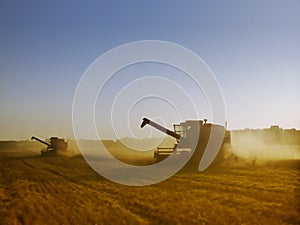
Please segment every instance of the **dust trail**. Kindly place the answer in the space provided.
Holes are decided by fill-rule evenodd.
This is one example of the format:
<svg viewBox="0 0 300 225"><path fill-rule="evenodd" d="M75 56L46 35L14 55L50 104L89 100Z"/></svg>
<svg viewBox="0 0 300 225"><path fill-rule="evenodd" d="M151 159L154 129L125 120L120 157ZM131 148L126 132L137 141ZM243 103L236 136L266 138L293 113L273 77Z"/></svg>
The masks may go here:
<svg viewBox="0 0 300 225"><path fill-rule="evenodd" d="M270 133L270 132L263 134L263 132L247 131L232 131L231 134L232 144L233 148L232 149L233 153L240 157L254 161L260 162L264 162L270 160L300 160L300 145L296 143L297 140L290 141L277 135Z"/></svg>

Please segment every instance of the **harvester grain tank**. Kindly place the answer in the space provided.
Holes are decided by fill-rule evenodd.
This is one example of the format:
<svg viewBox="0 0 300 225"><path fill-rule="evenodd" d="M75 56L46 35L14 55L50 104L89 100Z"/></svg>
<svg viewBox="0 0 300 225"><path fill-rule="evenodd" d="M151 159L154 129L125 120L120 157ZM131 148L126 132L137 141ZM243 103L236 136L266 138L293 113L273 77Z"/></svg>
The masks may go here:
<svg viewBox="0 0 300 225"><path fill-rule="evenodd" d="M61 139L57 137L52 137L44 141L36 137L32 136L31 139L32 140L36 140L41 143L47 146L41 150L41 155L44 156L53 156L57 154L59 152L64 152L66 151L68 146L67 142L63 139Z"/></svg>
<svg viewBox="0 0 300 225"><path fill-rule="evenodd" d="M168 157L173 154L191 154L192 150L195 149L190 159L186 165L186 167L193 168L197 168L210 138L212 142L217 139L222 140L222 144L218 154L214 161L215 165L219 163L226 158L229 153L228 152L231 147L231 141L230 132L224 126L207 123L207 120L190 120L173 125L175 131L172 131L144 117L142 122L141 127L142 128L147 124L159 130L176 139L176 143L173 147L165 148L158 147L154 153L154 158L156 162L160 162ZM212 128L215 130L214 135L211 135ZM190 139L197 139L195 141Z"/></svg>

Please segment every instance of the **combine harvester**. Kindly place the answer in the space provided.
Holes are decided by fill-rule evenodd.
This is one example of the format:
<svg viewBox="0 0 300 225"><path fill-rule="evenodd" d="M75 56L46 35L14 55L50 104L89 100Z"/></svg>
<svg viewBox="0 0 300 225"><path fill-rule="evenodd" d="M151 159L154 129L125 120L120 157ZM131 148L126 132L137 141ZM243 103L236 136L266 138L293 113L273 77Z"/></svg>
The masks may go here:
<svg viewBox="0 0 300 225"><path fill-rule="evenodd" d="M174 131L169 130L154 122L144 117L142 122L141 127L142 128L147 124L167 134L176 139L176 143L173 147L164 148L158 147L154 154L154 158L156 162L160 162L168 157L173 154L190 154L195 147L195 149L193 154L185 166L185 168L192 169L197 169L199 165L200 161L208 143L209 139L212 138L212 141L221 138L223 141L218 153L212 165L213 166L220 165L227 158L231 155L230 151L231 147L231 139L230 132L224 127L220 125L216 125L209 123L208 124L206 119L202 120L191 120L177 124L173 124ZM210 137L212 128L213 128L217 131L215 136ZM198 140L195 144L195 142L198 138Z"/></svg>
<svg viewBox="0 0 300 225"><path fill-rule="evenodd" d="M32 140L36 140L43 144L47 146L47 147L42 149L41 151L41 155L44 156L54 156L58 154L56 153L62 152L60 153L66 152L68 146L67 142L63 139L62 139L55 137L51 137L51 138L44 141L36 137L32 136L31 139Z"/></svg>

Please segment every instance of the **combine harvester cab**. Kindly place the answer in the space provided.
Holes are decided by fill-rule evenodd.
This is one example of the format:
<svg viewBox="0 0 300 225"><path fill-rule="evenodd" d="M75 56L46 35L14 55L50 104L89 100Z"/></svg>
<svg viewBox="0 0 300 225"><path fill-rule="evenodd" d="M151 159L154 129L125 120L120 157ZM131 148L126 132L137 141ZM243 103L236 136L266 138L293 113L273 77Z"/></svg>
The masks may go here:
<svg viewBox="0 0 300 225"><path fill-rule="evenodd" d="M58 154L60 152L62 153L67 151L68 144L67 143L64 139L61 139L57 137L51 137L51 138L44 141L36 137L32 136L31 139L32 140L36 140L41 143L47 146L45 147L47 148L42 148L41 153L42 156L54 156Z"/></svg>
<svg viewBox="0 0 300 225"><path fill-rule="evenodd" d="M169 130L154 122L144 117L141 127L142 128L147 124L175 138L177 143L174 146L166 148L157 147L156 151L154 151L154 158L156 162L160 162L168 157L173 154L191 154L193 148L195 148L193 154L185 166L185 168L194 170L198 169L199 164L207 145L210 138L214 141L214 139L222 139L223 141L218 153L211 166L214 166L222 164L226 158L230 156L231 146L231 139L230 132L224 126L207 123L207 119L201 120L191 120L183 122L179 124L173 124L174 131ZM215 136L210 136L212 128L216 131ZM198 139L196 143L190 139Z"/></svg>

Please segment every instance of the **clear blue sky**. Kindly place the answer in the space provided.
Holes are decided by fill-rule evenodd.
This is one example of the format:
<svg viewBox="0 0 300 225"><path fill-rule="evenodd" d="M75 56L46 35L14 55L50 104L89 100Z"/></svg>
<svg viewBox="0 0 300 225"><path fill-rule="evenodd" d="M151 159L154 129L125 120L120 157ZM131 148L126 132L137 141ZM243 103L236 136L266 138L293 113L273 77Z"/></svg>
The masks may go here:
<svg viewBox="0 0 300 225"><path fill-rule="evenodd" d="M96 58L110 49L125 43L139 40L154 39L175 42L190 49L199 55L210 67L215 74L223 90L227 111L228 124L230 129L267 127L272 124L278 124L285 128L295 127L300 129L300 1L293 0L281 1L274 0L266 1L120 1L26 1L1 0L0 6L0 139L28 139L33 134L43 137L54 135L72 137L72 102L76 86L85 70Z"/></svg>

